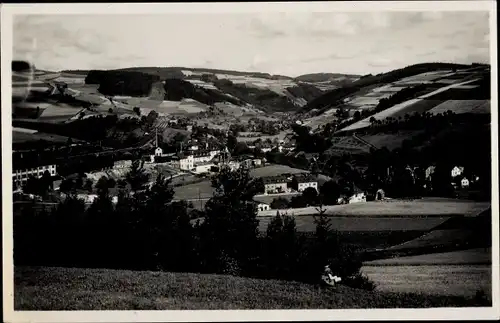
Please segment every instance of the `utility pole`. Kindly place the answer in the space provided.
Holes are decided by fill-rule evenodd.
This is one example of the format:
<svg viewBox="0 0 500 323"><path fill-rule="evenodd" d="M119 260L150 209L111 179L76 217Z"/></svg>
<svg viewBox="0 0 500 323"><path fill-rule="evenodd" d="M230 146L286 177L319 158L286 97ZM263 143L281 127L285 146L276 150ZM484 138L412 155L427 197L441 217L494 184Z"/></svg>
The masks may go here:
<svg viewBox="0 0 500 323"><path fill-rule="evenodd" d="M198 187L198 197L200 206L200 210L204 209L203 208L201 201L201 197L200 190Z"/></svg>
<svg viewBox="0 0 500 323"><path fill-rule="evenodd" d="M156 126L155 131L155 148L158 148L158 129Z"/></svg>

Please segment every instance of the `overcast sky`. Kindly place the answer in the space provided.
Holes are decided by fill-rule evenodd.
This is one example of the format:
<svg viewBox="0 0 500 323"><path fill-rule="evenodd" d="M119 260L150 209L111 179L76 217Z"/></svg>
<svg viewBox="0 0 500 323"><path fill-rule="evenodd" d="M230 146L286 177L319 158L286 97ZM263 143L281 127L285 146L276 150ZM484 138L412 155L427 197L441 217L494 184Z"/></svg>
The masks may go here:
<svg viewBox="0 0 500 323"><path fill-rule="evenodd" d="M366 13L293 13L245 14L100 15L42 15L16 16L14 20L14 59L30 59L38 68L51 70L74 69L107 69L137 66L175 66L215 68L248 71L258 71L293 76L318 72L333 72L358 74L379 73L421 62L457 62L461 63L482 62L489 63L489 18L487 12L388 12Z"/></svg>

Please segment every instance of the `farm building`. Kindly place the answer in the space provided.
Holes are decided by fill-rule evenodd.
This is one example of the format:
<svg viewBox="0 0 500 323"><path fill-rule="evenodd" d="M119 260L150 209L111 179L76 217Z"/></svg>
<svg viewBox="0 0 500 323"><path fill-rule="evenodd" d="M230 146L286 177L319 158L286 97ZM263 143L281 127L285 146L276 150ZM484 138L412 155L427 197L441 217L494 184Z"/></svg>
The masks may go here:
<svg viewBox="0 0 500 323"><path fill-rule="evenodd" d="M451 177L454 178L461 175L464 171L464 167L455 166L451 171Z"/></svg>
<svg viewBox="0 0 500 323"><path fill-rule="evenodd" d="M279 176L275 176L265 177L263 178L264 186L264 194L276 194L289 192L288 184L288 180L285 176L277 175Z"/></svg>

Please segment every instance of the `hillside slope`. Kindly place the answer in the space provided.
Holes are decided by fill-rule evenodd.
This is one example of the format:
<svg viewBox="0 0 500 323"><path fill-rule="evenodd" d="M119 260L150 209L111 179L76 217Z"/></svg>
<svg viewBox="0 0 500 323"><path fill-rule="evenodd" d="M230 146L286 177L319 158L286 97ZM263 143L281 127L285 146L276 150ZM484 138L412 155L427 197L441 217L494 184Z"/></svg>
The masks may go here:
<svg viewBox="0 0 500 323"><path fill-rule="evenodd" d="M14 310L178 310L225 309L336 309L359 308L413 308L436 307L479 306L472 300L461 297L369 292L340 286L336 289L321 289L317 286L285 281L252 279L220 275L208 275L184 273L148 272L117 270L37 267L15 267Z"/></svg>
<svg viewBox="0 0 500 323"><path fill-rule="evenodd" d="M395 82L417 75L425 73L441 71L454 71L458 69L470 69L476 66L470 65L445 63L427 63L408 66L404 68L395 70L389 72L376 75L366 75L340 88L328 92L305 105L299 112L304 113L313 110L325 111L326 108L337 105L343 102L342 100L348 96L358 93L359 95L363 95L370 87L386 85Z"/></svg>
<svg viewBox="0 0 500 323"><path fill-rule="evenodd" d="M229 102L233 104L242 105L250 104L261 110L271 113L275 111L295 111L297 107L302 107L310 100L323 94L323 88L331 86L335 81L315 87L314 81L309 83L296 82L290 77L275 75L264 73L229 71L213 69L209 69L174 67L136 67L116 70L100 71L63 71L67 76L71 74L85 76L85 84L99 84L100 92L104 91L108 94L117 95L146 96L150 90L152 82L160 81L169 86L165 100L169 99L168 92L182 93L182 98L193 98L193 93L197 93L203 96L200 102L207 104L213 104L213 102ZM130 79L136 80L131 84ZM110 76L103 77L105 73Z"/></svg>

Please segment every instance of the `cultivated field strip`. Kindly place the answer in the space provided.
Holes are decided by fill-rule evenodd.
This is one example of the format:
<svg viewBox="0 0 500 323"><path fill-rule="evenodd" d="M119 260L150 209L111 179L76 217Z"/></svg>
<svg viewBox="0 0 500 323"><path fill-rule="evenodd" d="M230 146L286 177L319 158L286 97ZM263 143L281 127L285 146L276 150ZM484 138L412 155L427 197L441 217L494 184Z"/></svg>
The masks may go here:
<svg viewBox="0 0 500 323"><path fill-rule="evenodd" d="M449 265L480 264L491 264L492 259L491 248L475 248L473 249L463 250L447 252L427 254L413 256L397 257L385 259L381 259L365 262L365 265L376 266L411 265Z"/></svg>
<svg viewBox="0 0 500 323"><path fill-rule="evenodd" d="M486 104L488 104L489 100L448 100L438 105L430 110L429 112L433 114L444 113L449 110L457 114L474 112L476 108L482 107Z"/></svg>
<svg viewBox="0 0 500 323"><path fill-rule="evenodd" d="M361 120L347 127L340 130L341 131L349 131L364 128L370 126L371 123L370 120L372 117L378 120L381 120L394 115L397 113L406 113L406 109L416 103L424 99L428 99L435 95L460 86L472 83L479 79L474 79L472 80L466 81L442 87L434 91L421 96L415 99L411 99L380 112L370 117Z"/></svg>

